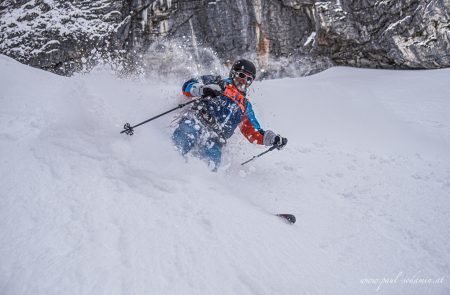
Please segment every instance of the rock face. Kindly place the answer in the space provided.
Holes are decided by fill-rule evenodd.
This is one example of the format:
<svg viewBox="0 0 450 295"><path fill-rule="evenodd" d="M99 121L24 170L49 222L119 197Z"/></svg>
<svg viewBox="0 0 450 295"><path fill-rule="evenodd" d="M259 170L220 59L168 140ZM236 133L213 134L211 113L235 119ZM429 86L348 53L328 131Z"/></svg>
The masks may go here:
<svg viewBox="0 0 450 295"><path fill-rule="evenodd" d="M113 45L115 41L114 33L117 29L116 23L122 22L122 1L50 1L46 0L18 1L5 0L0 3L0 52L27 64L52 71L61 74L68 74L79 71L95 57L102 56L106 58L111 56Z"/></svg>
<svg viewBox="0 0 450 295"><path fill-rule="evenodd" d="M394 1L382 0L342 0L335 2L319 2L315 4L316 27L318 34L316 39L317 45L315 50L332 58L336 63L359 66L391 68L431 68L448 67L450 63L450 0L398 0Z"/></svg>
<svg viewBox="0 0 450 295"><path fill-rule="evenodd" d="M305 0L81 0L0 0L0 53L8 55L30 65L65 75L88 68L101 61L113 62L122 69L133 70L137 68L169 69L180 64L180 55L193 65L225 63L239 57L256 59L263 70L261 77L307 75L336 64L364 67L389 68L437 68L450 66L450 0L335 0L327 1Z"/></svg>

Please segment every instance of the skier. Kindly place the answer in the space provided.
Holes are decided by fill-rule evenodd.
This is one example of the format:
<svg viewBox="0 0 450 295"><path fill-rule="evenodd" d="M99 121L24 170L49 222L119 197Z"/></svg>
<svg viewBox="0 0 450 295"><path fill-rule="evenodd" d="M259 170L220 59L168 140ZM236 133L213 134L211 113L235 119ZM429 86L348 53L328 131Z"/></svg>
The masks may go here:
<svg viewBox="0 0 450 295"><path fill-rule="evenodd" d="M269 130L262 130L254 114L251 103L247 100L246 95L248 88L256 78L256 69L253 63L247 60L242 59L233 63L228 79L223 79L219 76L209 75L202 76L198 79L191 79L185 82L182 88L183 94L188 97L199 97L200 99L194 103L192 108L182 116L172 136L173 142L183 156L192 151L201 158L206 160L213 171L217 171L221 161L222 148L233 134L238 125L242 133L250 142L268 146L276 146L279 150L287 144L287 139Z"/></svg>

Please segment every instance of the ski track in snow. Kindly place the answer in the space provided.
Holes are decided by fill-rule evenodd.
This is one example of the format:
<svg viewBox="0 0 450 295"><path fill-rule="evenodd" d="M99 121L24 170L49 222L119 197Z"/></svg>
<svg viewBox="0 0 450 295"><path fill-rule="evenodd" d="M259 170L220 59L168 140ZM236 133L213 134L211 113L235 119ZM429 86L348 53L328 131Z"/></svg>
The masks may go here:
<svg viewBox="0 0 450 295"><path fill-rule="evenodd" d="M265 149L248 144L237 131L225 150L223 169L211 174L203 162L192 157L185 161L172 147L170 137L172 116L166 116L136 129L133 137L119 134L125 122L138 123L179 103L181 81L159 82L116 78L102 69L88 75L65 78L22 65L0 55L0 154L0 286L1 294L351 294L449 294L450 256L450 92L448 85L449 70L423 71L389 71L334 68L311 77L255 82L249 95L262 128L272 129L288 137L289 143L285 150L272 152L242 167L238 164ZM393 278L401 272L403 277L445 279L439 284L396 283L392 284L365 284L360 281L366 278ZM290 227L272 213L294 213L298 222Z"/></svg>

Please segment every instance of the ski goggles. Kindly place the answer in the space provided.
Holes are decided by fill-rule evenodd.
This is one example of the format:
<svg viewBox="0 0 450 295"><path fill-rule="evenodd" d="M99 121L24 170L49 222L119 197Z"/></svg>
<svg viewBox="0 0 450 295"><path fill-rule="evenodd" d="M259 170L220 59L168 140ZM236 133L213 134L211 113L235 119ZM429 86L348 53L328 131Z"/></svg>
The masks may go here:
<svg viewBox="0 0 450 295"><path fill-rule="evenodd" d="M246 84L249 85L253 82L254 79L252 75L248 74L247 73L242 71L239 71L235 73L235 77L237 77L241 79L245 80Z"/></svg>

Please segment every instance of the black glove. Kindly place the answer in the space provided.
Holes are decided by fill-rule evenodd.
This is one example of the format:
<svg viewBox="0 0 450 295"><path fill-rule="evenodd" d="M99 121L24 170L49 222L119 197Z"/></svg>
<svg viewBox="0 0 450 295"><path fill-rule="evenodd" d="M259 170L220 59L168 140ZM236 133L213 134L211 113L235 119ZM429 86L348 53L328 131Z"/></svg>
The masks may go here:
<svg viewBox="0 0 450 295"><path fill-rule="evenodd" d="M272 145L275 146L279 150L286 146L288 141L287 138L281 137L280 135L276 135L275 137Z"/></svg>
<svg viewBox="0 0 450 295"><path fill-rule="evenodd" d="M278 148L276 149L280 149L284 147L287 143L287 138L282 137L278 134L277 134L270 130L266 130L264 133L263 144L267 146L274 146Z"/></svg>
<svg viewBox="0 0 450 295"><path fill-rule="evenodd" d="M203 98L208 97L209 97L213 98L218 96L221 95L222 91L221 87L219 85L215 84L209 84L202 86L201 90L202 96Z"/></svg>

